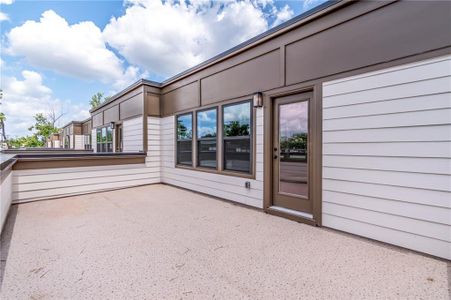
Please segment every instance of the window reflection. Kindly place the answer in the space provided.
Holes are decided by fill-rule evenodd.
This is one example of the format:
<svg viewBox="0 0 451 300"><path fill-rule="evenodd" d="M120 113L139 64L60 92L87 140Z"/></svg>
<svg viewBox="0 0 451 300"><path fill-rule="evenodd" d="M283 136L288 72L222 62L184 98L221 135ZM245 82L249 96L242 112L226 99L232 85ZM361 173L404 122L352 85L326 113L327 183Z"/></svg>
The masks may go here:
<svg viewBox="0 0 451 300"><path fill-rule="evenodd" d="M204 167L212 168L216 168L217 164L216 154L217 148L217 142L216 138L217 134L217 112L216 108L213 109L197 112L197 127L198 147L197 151L198 155L198 165Z"/></svg>
<svg viewBox="0 0 451 300"><path fill-rule="evenodd" d="M251 173L251 104L250 100L246 102L224 106L223 110L224 154L224 170L231 170L241 172Z"/></svg>
<svg viewBox="0 0 451 300"><path fill-rule="evenodd" d="M177 117L177 136L179 140L191 140L192 138L192 114L190 113L191 114L182 115Z"/></svg>
<svg viewBox="0 0 451 300"><path fill-rule="evenodd" d="M292 194L308 197L308 101L279 105L279 138L280 150L279 173L279 191Z"/></svg>
<svg viewBox="0 0 451 300"><path fill-rule="evenodd" d="M177 163L185 165L192 165L192 115L190 112L189 114L181 115L177 117Z"/></svg>

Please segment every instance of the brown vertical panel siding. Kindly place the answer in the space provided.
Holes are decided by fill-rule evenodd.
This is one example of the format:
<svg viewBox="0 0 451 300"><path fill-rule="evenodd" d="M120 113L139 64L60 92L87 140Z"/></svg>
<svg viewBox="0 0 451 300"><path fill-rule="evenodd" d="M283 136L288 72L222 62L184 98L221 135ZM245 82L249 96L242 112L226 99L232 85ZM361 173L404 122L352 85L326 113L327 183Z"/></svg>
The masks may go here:
<svg viewBox="0 0 451 300"><path fill-rule="evenodd" d="M276 50L233 67L208 77L201 80L201 85L202 105L207 105L212 103L253 93L258 91L270 89L280 86L280 49Z"/></svg>
<svg viewBox="0 0 451 300"><path fill-rule="evenodd" d="M450 7L449 3L436 2L432 5L426 1L422 2L401 2L386 6L377 10L346 22L330 29L291 44L286 47L286 68L287 84L292 84L366 66L448 46L451 44L451 29Z"/></svg>
<svg viewBox="0 0 451 300"><path fill-rule="evenodd" d="M73 125L72 123L73 129L73 134L76 135L81 135L82 133L82 124L80 123L76 124L78 123L74 123Z"/></svg>
<svg viewBox="0 0 451 300"><path fill-rule="evenodd" d="M95 128L103 125L103 112L101 112L97 114L92 116L92 127Z"/></svg>
<svg viewBox="0 0 451 300"><path fill-rule="evenodd" d="M119 97L114 99L115 100L110 100L93 111L92 110L92 114L94 114L98 112L104 111L116 105L143 93L144 88L143 85L134 88L129 91L126 92Z"/></svg>
<svg viewBox="0 0 451 300"><path fill-rule="evenodd" d="M191 83L167 93L162 96L163 106L163 115L170 115L176 112L197 107L199 106L199 92L198 81L196 81Z"/></svg>
<svg viewBox="0 0 451 300"><path fill-rule="evenodd" d="M122 120L135 116L142 115L143 113L143 95L144 94L140 93L125 101L120 103L120 119Z"/></svg>
<svg viewBox="0 0 451 300"><path fill-rule="evenodd" d="M115 122L119 120L119 105L116 105L104 111L104 123L107 124L111 122Z"/></svg>
<svg viewBox="0 0 451 300"><path fill-rule="evenodd" d="M159 95L157 95L147 92L145 97L147 109L146 109L148 117L149 116L160 116L161 112L160 107L160 99Z"/></svg>
<svg viewBox="0 0 451 300"><path fill-rule="evenodd" d="M91 120L89 120L83 123L83 128L82 130L83 134L88 135L86 134L91 134L92 127L91 124Z"/></svg>

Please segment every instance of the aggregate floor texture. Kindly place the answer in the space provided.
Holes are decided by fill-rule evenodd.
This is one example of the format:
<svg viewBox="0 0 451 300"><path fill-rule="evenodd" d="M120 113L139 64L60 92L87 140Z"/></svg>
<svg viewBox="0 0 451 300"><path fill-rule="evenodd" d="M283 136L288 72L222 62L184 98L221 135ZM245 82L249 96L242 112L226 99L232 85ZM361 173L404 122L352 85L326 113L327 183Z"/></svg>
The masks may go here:
<svg viewBox="0 0 451 300"><path fill-rule="evenodd" d="M449 299L449 262L328 229L312 227L188 191L164 185L152 185L114 191L14 205L2 236L1 252L2 266L2 284L0 294L1 300L12 299L419 299Z"/></svg>

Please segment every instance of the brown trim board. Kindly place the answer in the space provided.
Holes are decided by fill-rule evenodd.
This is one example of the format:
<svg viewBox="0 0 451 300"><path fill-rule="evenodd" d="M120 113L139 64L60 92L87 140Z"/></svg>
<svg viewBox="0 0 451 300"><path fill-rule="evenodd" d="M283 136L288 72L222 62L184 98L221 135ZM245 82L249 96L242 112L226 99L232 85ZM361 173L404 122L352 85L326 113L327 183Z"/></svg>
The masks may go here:
<svg viewBox="0 0 451 300"><path fill-rule="evenodd" d="M131 155L123 156L117 155L119 156L103 156L81 157L48 157L30 158L19 158L17 162L13 165L13 170L47 169L52 168L68 168L83 167L100 166L115 165L138 164L145 164L145 155Z"/></svg>

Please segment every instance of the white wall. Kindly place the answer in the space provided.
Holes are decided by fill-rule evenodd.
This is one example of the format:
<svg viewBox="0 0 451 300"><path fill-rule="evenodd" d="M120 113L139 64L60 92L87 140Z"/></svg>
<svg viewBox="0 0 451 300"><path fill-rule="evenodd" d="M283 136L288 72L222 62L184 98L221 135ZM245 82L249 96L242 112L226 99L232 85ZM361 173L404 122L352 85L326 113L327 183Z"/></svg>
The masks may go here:
<svg viewBox="0 0 451 300"><path fill-rule="evenodd" d="M1 233L5 222L7 217L8 212L10 208L12 200L12 184L13 172L11 171L6 177L0 185L0 233Z"/></svg>
<svg viewBox="0 0 451 300"><path fill-rule="evenodd" d="M158 130L151 129L160 126L160 137L159 146L150 151L149 163L156 163L157 159L157 154L160 153L161 165L161 174L162 182L215 196L248 205L261 208L263 207L263 109L257 109L256 126L256 179L249 179L233 176L222 175L178 168L175 168L175 121L174 116L162 118L158 126L149 127L149 144L151 147L152 139L157 146ZM245 188L245 181L251 181L251 186L250 190Z"/></svg>
<svg viewBox="0 0 451 300"><path fill-rule="evenodd" d="M14 203L67 196L106 190L122 188L154 183L158 183L160 180L159 176L153 172L143 164L132 164L128 165L118 165L87 167L67 168L38 169L34 170L18 170L14 171L12 183L12 195Z"/></svg>
<svg viewBox="0 0 451 300"><path fill-rule="evenodd" d="M160 133L161 129L161 119L156 117L148 117L148 125L147 129L148 139L148 150L146 160L146 166L156 173L161 179L161 162L162 158L161 157L162 153L161 148L161 137Z"/></svg>
<svg viewBox="0 0 451 300"><path fill-rule="evenodd" d="M136 152L143 151L143 120L142 116L140 116L135 118L123 121L123 152Z"/></svg>
<svg viewBox="0 0 451 300"><path fill-rule="evenodd" d="M96 130L95 128L91 130L91 144L93 152L96 153L97 151L97 141Z"/></svg>
<svg viewBox="0 0 451 300"><path fill-rule="evenodd" d="M323 225L445 258L451 259L451 56L434 59L324 83L323 90Z"/></svg>
<svg viewBox="0 0 451 300"><path fill-rule="evenodd" d="M84 148L84 136L82 135L74 135L74 140L73 149L78 150L83 150Z"/></svg>

